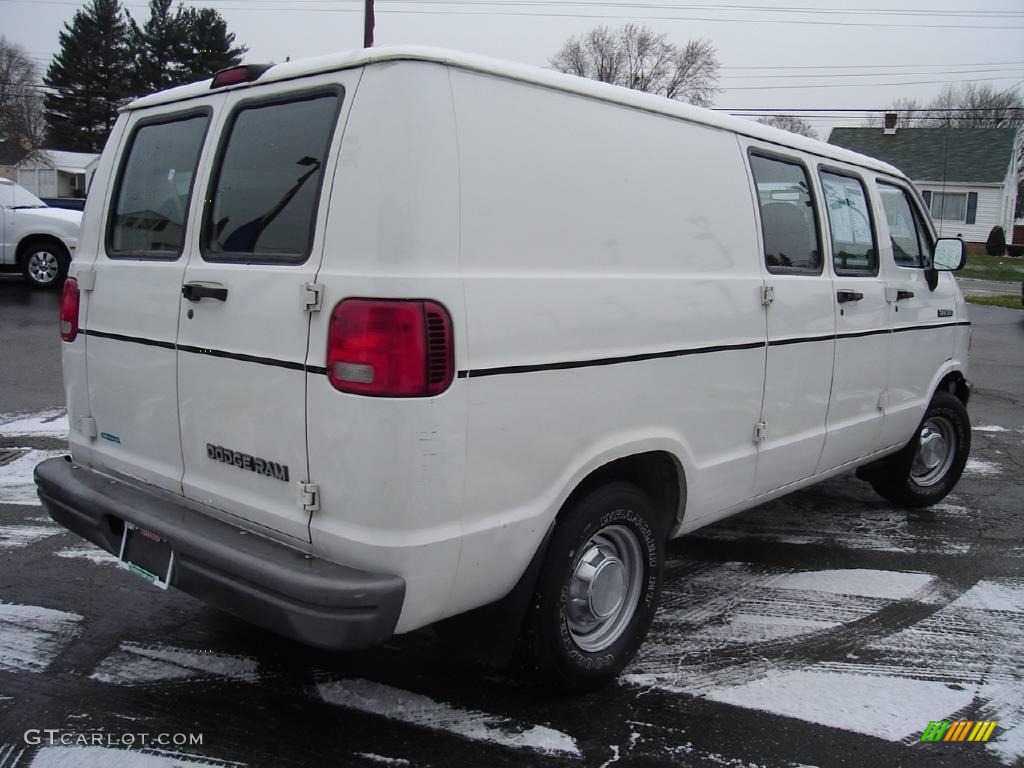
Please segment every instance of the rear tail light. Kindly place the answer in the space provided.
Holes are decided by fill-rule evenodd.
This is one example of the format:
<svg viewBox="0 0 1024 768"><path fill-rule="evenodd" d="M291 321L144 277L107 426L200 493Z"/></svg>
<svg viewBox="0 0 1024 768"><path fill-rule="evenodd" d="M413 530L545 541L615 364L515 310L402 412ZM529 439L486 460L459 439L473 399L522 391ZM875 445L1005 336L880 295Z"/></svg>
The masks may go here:
<svg viewBox="0 0 1024 768"><path fill-rule="evenodd" d="M366 395L392 397L419 397L436 395L445 391L452 381L454 362L451 319L444 307L431 301L347 299L335 306L331 316L327 353L328 378L333 386L340 391Z"/></svg>
<svg viewBox="0 0 1024 768"><path fill-rule="evenodd" d="M67 278L64 283L61 296L60 307L60 331L62 340L66 342L72 342L77 338L80 298L78 282L75 278Z"/></svg>

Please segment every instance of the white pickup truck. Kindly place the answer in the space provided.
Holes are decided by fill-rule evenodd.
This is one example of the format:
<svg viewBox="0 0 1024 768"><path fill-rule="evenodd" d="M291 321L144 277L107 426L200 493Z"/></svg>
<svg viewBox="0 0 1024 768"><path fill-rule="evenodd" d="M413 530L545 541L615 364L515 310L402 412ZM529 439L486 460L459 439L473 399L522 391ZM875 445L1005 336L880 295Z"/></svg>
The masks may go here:
<svg viewBox="0 0 1024 768"><path fill-rule="evenodd" d="M77 248L82 212L48 207L43 201L21 186L5 178L0 178L0 272L21 272L34 288L51 288L59 285L66 275L71 258Z"/></svg>

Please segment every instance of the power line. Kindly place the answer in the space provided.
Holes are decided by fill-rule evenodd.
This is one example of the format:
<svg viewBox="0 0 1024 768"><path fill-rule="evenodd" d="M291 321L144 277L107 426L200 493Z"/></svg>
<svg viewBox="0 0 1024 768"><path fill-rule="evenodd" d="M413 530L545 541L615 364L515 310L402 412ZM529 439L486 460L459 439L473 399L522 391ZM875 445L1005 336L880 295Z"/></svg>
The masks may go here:
<svg viewBox="0 0 1024 768"><path fill-rule="evenodd" d="M742 18L719 18L699 16L674 16L605 14L538 11L477 10L401 9L395 8L380 11L387 14L486 16L551 18L607 19L641 21L697 21L713 23L745 24L750 23L875 28L906 28L918 30L933 29L984 29L998 31L1013 31L1024 30L1024 26L953 24L885 23L800 19ZM313 7L243 6L221 5L216 2L203 2L204 6L219 10L285 12L363 13L361 8ZM37 5L78 6L77 0L0 0L9 3L29 3ZM124 4L126 8L146 9L148 5ZM775 9L762 8L767 13ZM251 3L257 0L243 0Z"/></svg>

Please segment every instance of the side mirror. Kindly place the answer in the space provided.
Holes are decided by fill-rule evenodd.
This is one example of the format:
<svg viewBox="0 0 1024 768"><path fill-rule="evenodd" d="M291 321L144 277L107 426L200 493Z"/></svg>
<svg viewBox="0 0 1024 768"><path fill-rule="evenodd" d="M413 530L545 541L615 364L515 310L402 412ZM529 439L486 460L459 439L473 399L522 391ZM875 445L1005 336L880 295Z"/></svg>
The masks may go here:
<svg viewBox="0 0 1024 768"><path fill-rule="evenodd" d="M958 238L940 238L936 241L933 259L933 268L938 271L957 271L963 268L966 262L966 245L964 241Z"/></svg>

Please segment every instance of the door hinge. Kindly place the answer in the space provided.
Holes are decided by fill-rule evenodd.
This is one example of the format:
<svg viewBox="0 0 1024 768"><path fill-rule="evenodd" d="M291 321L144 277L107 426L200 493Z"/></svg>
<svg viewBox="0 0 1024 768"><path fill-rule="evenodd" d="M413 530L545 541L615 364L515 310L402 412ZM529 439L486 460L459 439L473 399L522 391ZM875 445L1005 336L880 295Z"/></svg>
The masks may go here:
<svg viewBox="0 0 1024 768"><path fill-rule="evenodd" d="M90 268L81 268L76 273L75 277L77 281L79 289L83 291L90 291L94 290L96 274L94 269Z"/></svg>
<svg viewBox="0 0 1024 768"><path fill-rule="evenodd" d="M311 513L318 512L320 508L320 503L319 486L316 484L304 483L300 483L299 488L300 496L304 511Z"/></svg>
<svg viewBox="0 0 1024 768"><path fill-rule="evenodd" d="M755 424L754 431L754 442L759 443L765 441L767 437L767 427L766 422L762 421Z"/></svg>
<svg viewBox="0 0 1024 768"><path fill-rule="evenodd" d="M79 418L78 427L78 431L84 436L90 438L95 438L97 434L96 419L93 417L84 416Z"/></svg>
<svg viewBox="0 0 1024 768"><path fill-rule="evenodd" d="M303 310L307 312L315 312L322 310L322 302L324 290L322 284L312 283L307 283L301 286L301 301L303 306Z"/></svg>
<svg viewBox="0 0 1024 768"><path fill-rule="evenodd" d="M761 301L762 305L767 306L773 303L774 299L774 286L764 285L761 288Z"/></svg>
<svg viewBox="0 0 1024 768"><path fill-rule="evenodd" d="M878 401L878 409L885 411L889 406L889 394L887 391L883 391L880 395Z"/></svg>

